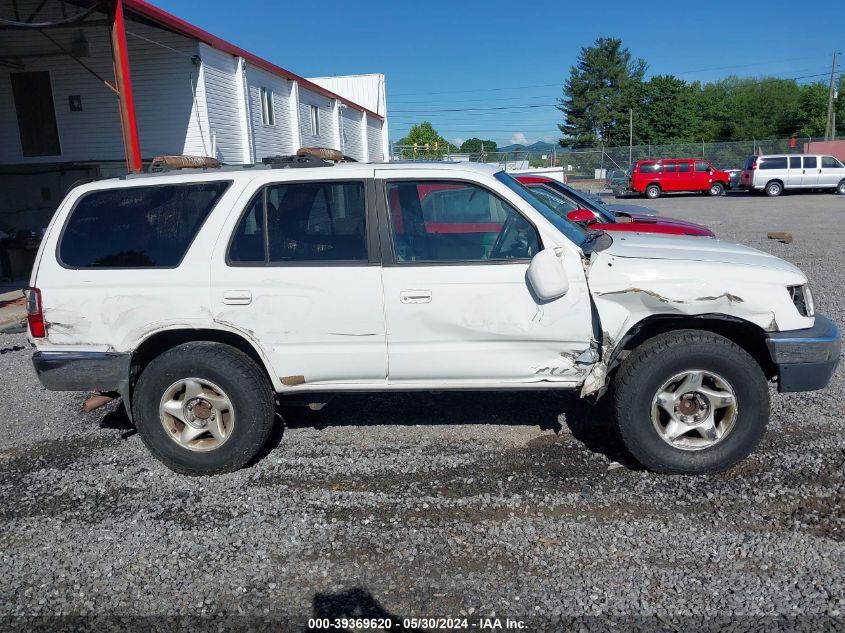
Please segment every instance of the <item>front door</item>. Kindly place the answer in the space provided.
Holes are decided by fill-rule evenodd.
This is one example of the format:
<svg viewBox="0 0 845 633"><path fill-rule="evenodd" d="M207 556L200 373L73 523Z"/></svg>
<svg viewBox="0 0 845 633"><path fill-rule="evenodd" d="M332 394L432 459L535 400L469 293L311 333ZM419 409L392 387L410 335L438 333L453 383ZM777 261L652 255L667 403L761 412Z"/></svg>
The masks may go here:
<svg viewBox="0 0 845 633"><path fill-rule="evenodd" d="M818 187L835 187L845 176L845 169L841 163L835 158L831 156L819 156L820 164Z"/></svg>
<svg viewBox="0 0 845 633"><path fill-rule="evenodd" d="M303 388L347 384L385 384L387 371L386 340L375 214L369 207L372 180L310 181L270 184L259 189L248 201L242 213L217 246L212 273L212 318L250 336L267 353L277 381L288 387Z"/></svg>
<svg viewBox="0 0 845 633"><path fill-rule="evenodd" d="M491 190L471 182L415 178L413 172L403 172L403 179L382 181L384 200L388 213L382 214L384 307L388 326L389 382L411 386L437 385L473 388L492 384L524 386L546 380L573 385L582 374L575 359L588 349L591 336L590 310L581 262L575 257L566 263L572 286L566 296L544 303L534 298L525 278L531 257L543 247L537 229L508 202ZM397 172L383 172L385 177Z"/></svg>

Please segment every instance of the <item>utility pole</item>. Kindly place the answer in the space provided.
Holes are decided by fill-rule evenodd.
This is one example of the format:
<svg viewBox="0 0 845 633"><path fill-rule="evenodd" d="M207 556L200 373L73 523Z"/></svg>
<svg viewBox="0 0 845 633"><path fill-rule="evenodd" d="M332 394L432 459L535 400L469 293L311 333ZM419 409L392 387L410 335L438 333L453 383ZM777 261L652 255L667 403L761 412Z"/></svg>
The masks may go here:
<svg viewBox="0 0 845 633"><path fill-rule="evenodd" d="M633 112L632 108L629 108L629 169L632 162L632 156L633 134Z"/></svg>
<svg viewBox="0 0 845 633"><path fill-rule="evenodd" d="M827 118L824 141L827 141L832 139L835 135L835 122L834 99L835 90L834 86L835 82L835 76L837 57L838 53L834 51L830 80Z"/></svg>

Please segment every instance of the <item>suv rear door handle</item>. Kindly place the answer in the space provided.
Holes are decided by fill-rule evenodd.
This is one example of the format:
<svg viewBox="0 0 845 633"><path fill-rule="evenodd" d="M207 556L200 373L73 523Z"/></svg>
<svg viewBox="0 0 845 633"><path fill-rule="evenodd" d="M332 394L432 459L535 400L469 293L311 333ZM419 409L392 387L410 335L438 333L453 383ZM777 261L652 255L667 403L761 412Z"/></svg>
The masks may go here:
<svg viewBox="0 0 845 633"><path fill-rule="evenodd" d="M230 305L247 305L251 303L252 299L251 291L246 290L230 290L223 293L223 303Z"/></svg>
<svg viewBox="0 0 845 633"><path fill-rule="evenodd" d="M432 298L432 294L430 290L404 290L400 292L400 303L407 304L430 303Z"/></svg>

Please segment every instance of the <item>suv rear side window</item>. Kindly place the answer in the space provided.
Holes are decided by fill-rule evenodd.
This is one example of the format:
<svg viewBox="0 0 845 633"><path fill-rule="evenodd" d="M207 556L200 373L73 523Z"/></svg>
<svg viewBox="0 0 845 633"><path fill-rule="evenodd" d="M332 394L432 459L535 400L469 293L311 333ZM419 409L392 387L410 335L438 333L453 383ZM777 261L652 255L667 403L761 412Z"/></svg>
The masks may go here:
<svg viewBox="0 0 845 633"><path fill-rule="evenodd" d="M787 168L787 157L773 157L769 158L765 158L758 162L758 169L764 170L785 169Z"/></svg>
<svg viewBox="0 0 845 633"><path fill-rule="evenodd" d="M65 266L75 268L173 268L178 266L208 215L231 183L230 181L209 182L130 187L97 191L84 195L76 204L63 231L59 247L59 260Z"/></svg>
<svg viewBox="0 0 845 633"><path fill-rule="evenodd" d="M368 261L364 184L357 182L314 182L273 185L264 188L254 197L236 228L229 250L228 261L255 264L319 261Z"/></svg>
<svg viewBox="0 0 845 633"><path fill-rule="evenodd" d="M535 228L520 214L502 199L485 189L470 183L435 181L403 182L388 182L387 189L395 257L398 262L445 262L529 259L539 251L539 239Z"/></svg>

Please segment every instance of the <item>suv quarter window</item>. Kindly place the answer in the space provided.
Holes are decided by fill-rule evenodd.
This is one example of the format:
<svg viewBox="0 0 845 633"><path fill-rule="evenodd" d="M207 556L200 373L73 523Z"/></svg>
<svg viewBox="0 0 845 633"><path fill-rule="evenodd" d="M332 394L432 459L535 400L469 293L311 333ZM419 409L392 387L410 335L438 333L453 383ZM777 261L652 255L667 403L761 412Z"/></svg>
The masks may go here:
<svg viewBox="0 0 845 633"><path fill-rule="evenodd" d="M177 268L211 211L231 184L231 181L206 181L103 189L85 194L77 201L69 215L59 240L58 259L64 267L83 269L134 268Z"/></svg>
<svg viewBox="0 0 845 633"><path fill-rule="evenodd" d="M308 181L271 184L262 187L249 202L232 235L227 254L227 262L233 265L274 265L320 263L365 263L369 261L367 204L364 181Z"/></svg>
<svg viewBox="0 0 845 633"><path fill-rule="evenodd" d="M802 160L800 156L789 156L789 169L802 169ZM805 168L810 165L807 165L805 159Z"/></svg>
<svg viewBox="0 0 845 633"><path fill-rule="evenodd" d="M641 163L639 167L639 173L662 173L662 164L657 162L649 162L647 163Z"/></svg>
<svg viewBox="0 0 845 633"><path fill-rule="evenodd" d="M464 263L531 259L540 249L540 240L535 227L509 204L495 194L478 184L464 181L432 180L390 180L385 185L389 215L389 229L396 263Z"/></svg>
<svg viewBox="0 0 845 633"><path fill-rule="evenodd" d="M787 157L767 157L758 162L758 169L763 170L786 169L788 164Z"/></svg>

